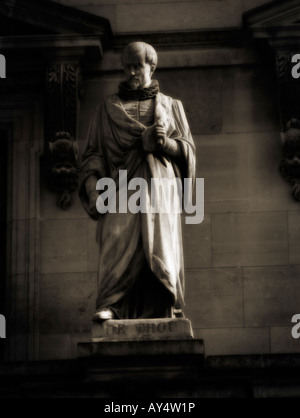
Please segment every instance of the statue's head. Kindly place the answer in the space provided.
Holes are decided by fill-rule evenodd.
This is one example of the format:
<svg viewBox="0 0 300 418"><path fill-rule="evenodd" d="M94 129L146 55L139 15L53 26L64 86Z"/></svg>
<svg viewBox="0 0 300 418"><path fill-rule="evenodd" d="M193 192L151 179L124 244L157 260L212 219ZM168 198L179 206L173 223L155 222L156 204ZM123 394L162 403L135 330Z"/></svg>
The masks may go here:
<svg viewBox="0 0 300 418"><path fill-rule="evenodd" d="M126 75L126 79L131 88L135 90L139 88L143 88L148 87L151 83L151 78L154 72L157 65L157 54L154 48L150 45L146 43L142 42L132 42L125 47L122 54L122 63Z"/></svg>

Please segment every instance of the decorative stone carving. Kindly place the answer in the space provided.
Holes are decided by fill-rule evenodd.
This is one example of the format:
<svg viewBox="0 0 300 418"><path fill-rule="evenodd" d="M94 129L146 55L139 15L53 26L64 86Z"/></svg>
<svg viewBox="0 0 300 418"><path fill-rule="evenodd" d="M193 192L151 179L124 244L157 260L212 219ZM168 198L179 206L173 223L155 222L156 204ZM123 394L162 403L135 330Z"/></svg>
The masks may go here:
<svg viewBox="0 0 300 418"><path fill-rule="evenodd" d="M82 95L82 85L79 65L72 63L56 63L49 68L48 75L46 129L46 136L48 147L46 155L46 165L45 176L49 189L59 195L57 202L58 206L62 209L68 209L71 205L71 193L77 189L78 183L78 173L79 171L77 162L78 148L76 139L77 133L77 118L79 106L79 100Z"/></svg>
<svg viewBox="0 0 300 418"><path fill-rule="evenodd" d="M253 37L260 41L261 44L268 44L273 54L276 58L278 89L280 120L281 124L284 159L280 163L280 171L284 178L293 185L293 189L292 193L295 199L300 201L300 105L300 83L293 70L295 63L294 56L299 53L300 37L300 5L298 0L285 0L284 2L276 1L270 2L260 7L250 11L244 14L244 22L247 27L252 33Z"/></svg>
<svg viewBox="0 0 300 418"><path fill-rule="evenodd" d="M293 78L292 73L292 69L294 65L292 58L295 54L293 51L277 51L276 57L277 59L277 71L279 94L280 112L281 124L283 128L281 135L284 157L280 164L279 169L284 179L292 185L292 196L298 201L300 201L300 105L300 85L298 79Z"/></svg>
<svg viewBox="0 0 300 418"><path fill-rule="evenodd" d="M282 126L284 129L292 118L300 118L300 109L299 105L300 91L300 87L299 82L292 77L292 68L294 65L292 62L292 58L294 54L293 51L277 51L276 57L277 59L277 71L279 94L280 110L280 114Z"/></svg>
<svg viewBox="0 0 300 418"><path fill-rule="evenodd" d="M292 186L292 194L294 198L298 201L300 201L300 120L294 118L288 122L286 131L281 134L282 141L283 147L284 158L281 162L279 168L282 175Z"/></svg>
<svg viewBox="0 0 300 418"><path fill-rule="evenodd" d="M71 205L71 193L77 189L78 185L78 180L79 168L77 163L78 147L77 143L68 132L58 132L56 135L55 140L50 142L47 160L47 169L45 175L47 184L50 190L55 193L58 193L59 196L56 204L62 209L67 210Z"/></svg>

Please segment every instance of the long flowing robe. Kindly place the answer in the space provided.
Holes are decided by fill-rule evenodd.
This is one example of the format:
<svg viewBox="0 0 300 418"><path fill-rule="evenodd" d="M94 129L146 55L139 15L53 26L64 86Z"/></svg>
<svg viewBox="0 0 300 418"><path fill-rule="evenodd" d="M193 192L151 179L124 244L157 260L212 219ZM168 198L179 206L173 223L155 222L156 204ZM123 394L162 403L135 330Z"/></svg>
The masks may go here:
<svg viewBox="0 0 300 418"><path fill-rule="evenodd" d="M155 213L151 207L151 198L156 193L157 202L169 198L169 193L164 194L164 190L151 188L151 178L179 179L195 177L195 148L183 107L180 101L158 93L155 99L155 121L163 117L163 123L166 128L167 137L176 140L181 145L182 158L177 162L161 152L145 153L142 144L142 134L146 128L143 124L129 116L125 110L118 95L109 96L104 103L97 107L91 122L86 150L82 158L79 194L84 207L91 217L85 186L85 182L89 176L94 175L98 178L108 177L114 179L118 186L119 170L127 170L127 179L142 178L146 180L148 189L144 203L146 207L145 213L119 213L107 213L98 217L99 266L98 273L98 291L97 308L113 307L119 317L153 317L159 314L145 306L125 314L118 309L118 303L124 299L139 281L139 293L143 287L143 280L145 280L144 292L160 292L157 283L163 291L162 296L154 294L152 300L159 304L166 293L171 295L171 304L178 308L184 307L184 268L180 208L182 204L178 195L175 199L173 210L168 213ZM129 302L138 304L139 296L135 295ZM148 284L146 284L145 264L148 271ZM115 200L119 203L119 186Z"/></svg>

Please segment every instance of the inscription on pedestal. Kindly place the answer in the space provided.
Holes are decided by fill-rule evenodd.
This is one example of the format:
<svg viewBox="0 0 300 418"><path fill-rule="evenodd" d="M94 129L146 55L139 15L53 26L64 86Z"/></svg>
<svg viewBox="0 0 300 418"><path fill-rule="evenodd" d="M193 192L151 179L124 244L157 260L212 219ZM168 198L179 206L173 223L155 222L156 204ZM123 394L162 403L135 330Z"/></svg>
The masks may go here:
<svg viewBox="0 0 300 418"><path fill-rule="evenodd" d="M190 321L186 319L144 319L142 320L108 320L101 323L94 323L92 330L92 339L99 341L114 341L118 340L122 341L139 340L176 339L189 339L193 338L193 335Z"/></svg>
<svg viewBox="0 0 300 418"><path fill-rule="evenodd" d="M158 333L171 332L175 332L176 330L176 324L173 320L172 322L163 322L156 324L155 323L149 324L136 324L136 329L139 334L144 333Z"/></svg>
<svg viewBox="0 0 300 418"><path fill-rule="evenodd" d="M107 336L114 335L125 335L126 333L126 329L124 325L112 324L107 324L106 329L106 334Z"/></svg>

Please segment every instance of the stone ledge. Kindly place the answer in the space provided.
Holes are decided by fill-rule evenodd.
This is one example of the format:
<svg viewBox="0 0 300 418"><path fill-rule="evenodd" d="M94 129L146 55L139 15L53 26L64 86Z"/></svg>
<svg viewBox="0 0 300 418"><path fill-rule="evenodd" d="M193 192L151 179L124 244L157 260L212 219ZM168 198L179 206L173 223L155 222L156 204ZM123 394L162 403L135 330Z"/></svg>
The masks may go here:
<svg viewBox="0 0 300 418"><path fill-rule="evenodd" d="M167 340L145 341L114 341L106 342L102 341L94 342L96 341L78 343L78 358L103 357L118 357L141 356L163 356L178 355L176 356L200 355L204 357L204 345L202 340L190 339L192 340Z"/></svg>
<svg viewBox="0 0 300 418"><path fill-rule="evenodd" d="M246 47L232 47L198 48L191 46L190 47L186 46L186 48L182 50L179 49L175 50L158 50L159 58L159 64L158 71L164 69L182 69L204 67L217 66L228 67L226 66L252 64L256 63L255 55L251 49ZM92 63L87 67L83 67L86 72L118 71L122 72L121 57L120 53L115 53L114 51L108 50L104 55L103 59L98 63Z"/></svg>
<svg viewBox="0 0 300 418"><path fill-rule="evenodd" d="M124 320L108 320L101 323L94 322L92 329L92 342L119 341L143 341L172 340L178 340L193 339L193 333L191 323L188 319L169 319L162 318L160 319L140 319L134 320L130 319Z"/></svg>
<svg viewBox="0 0 300 418"><path fill-rule="evenodd" d="M42 361L0 364L0 398L63 398L96 398L137 399L180 398L192 398L201 400L203 398L288 398L300 396L299 376L300 368L300 354L275 354L218 356L207 357L202 364L196 356L165 356L156 361L150 356L147 368L140 369L146 362L137 362L136 358L127 359L105 358L99 364L99 358L90 359L85 363L84 359ZM90 380L87 382L86 365L90 365L89 376ZM120 380L122 371L126 367L125 380ZM101 381L96 376L101 372ZM184 341L190 343L194 341Z"/></svg>
<svg viewBox="0 0 300 418"><path fill-rule="evenodd" d="M151 388L152 382L163 381L174 382L180 382L181 386L185 382L190 382L198 378L199 372L203 367L205 357L203 340L187 339L182 340L114 341L96 341L78 343L78 355L79 359L86 371L85 383L94 382L114 384L118 384L121 382L140 382L141 385L147 386L147 390L157 390Z"/></svg>

